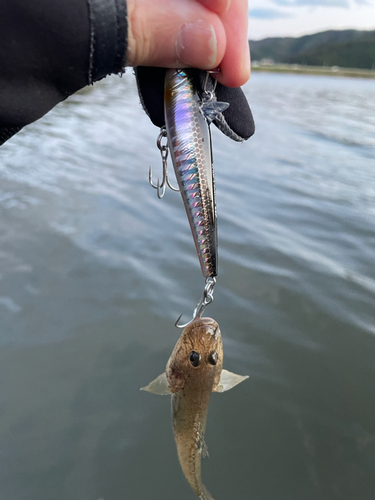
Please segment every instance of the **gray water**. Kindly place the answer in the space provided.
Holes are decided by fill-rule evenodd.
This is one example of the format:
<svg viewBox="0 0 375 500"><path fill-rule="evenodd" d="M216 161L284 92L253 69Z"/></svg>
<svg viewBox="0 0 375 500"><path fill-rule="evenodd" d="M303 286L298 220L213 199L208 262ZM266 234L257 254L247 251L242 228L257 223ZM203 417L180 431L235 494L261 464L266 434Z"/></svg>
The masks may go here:
<svg viewBox="0 0 375 500"><path fill-rule="evenodd" d="M3 146L0 155L0 500L187 500L196 498L180 471L171 429L169 400L138 391L161 372L180 333L172 325L181 312L187 321L203 289L203 280L179 193L168 192L161 202L148 184L148 168L152 164L156 176L162 168L155 141L158 132L140 108L132 75L110 78L65 102ZM219 275L214 302L206 312L219 322L223 334L226 368L251 377L232 391L212 396L206 436L210 457L203 465L203 479L216 500L371 500L375 499L375 87L374 81L308 76L255 74L245 88L256 119L257 135L241 146L213 130L219 228Z"/></svg>

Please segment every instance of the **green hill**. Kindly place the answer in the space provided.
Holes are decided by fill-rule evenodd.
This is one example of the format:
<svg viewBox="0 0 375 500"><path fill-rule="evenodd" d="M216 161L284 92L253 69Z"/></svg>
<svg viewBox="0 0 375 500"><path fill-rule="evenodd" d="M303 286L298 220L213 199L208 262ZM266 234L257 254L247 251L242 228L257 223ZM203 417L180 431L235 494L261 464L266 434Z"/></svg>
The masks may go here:
<svg viewBox="0 0 375 500"><path fill-rule="evenodd" d="M250 41L251 55L253 60L272 59L277 63L298 64L324 66L334 66L369 69L375 69L375 31L342 30L344 31L328 31L296 38L269 38L258 41Z"/></svg>

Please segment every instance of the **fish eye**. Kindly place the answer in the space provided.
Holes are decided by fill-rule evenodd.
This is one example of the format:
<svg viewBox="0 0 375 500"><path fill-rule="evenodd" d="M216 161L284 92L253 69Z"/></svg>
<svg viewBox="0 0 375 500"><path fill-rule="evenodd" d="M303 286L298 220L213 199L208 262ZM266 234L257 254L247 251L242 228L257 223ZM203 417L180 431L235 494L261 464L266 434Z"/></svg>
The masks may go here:
<svg viewBox="0 0 375 500"><path fill-rule="evenodd" d="M218 360L218 353L215 351L212 351L208 357L208 362L212 365L216 365Z"/></svg>
<svg viewBox="0 0 375 500"><path fill-rule="evenodd" d="M189 359L193 367L198 367L200 363L201 358L200 354L195 351L191 351Z"/></svg>

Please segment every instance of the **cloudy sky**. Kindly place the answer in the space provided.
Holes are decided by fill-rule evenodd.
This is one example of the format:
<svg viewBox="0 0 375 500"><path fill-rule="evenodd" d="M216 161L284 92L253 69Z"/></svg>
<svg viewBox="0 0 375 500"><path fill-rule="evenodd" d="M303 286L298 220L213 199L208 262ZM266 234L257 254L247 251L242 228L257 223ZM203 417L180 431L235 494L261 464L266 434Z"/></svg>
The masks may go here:
<svg viewBox="0 0 375 500"><path fill-rule="evenodd" d="M249 0L249 39L260 39L275 36L299 36L329 29L344 29L348 28L361 29L375 29L375 0Z"/></svg>

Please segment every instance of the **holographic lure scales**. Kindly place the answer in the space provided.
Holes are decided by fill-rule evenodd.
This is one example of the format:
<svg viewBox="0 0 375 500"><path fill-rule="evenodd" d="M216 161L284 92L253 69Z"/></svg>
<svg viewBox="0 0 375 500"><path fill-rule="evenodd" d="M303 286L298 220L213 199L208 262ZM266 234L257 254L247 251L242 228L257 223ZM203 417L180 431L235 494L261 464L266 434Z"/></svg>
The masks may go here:
<svg viewBox="0 0 375 500"><path fill-rule="evenodd" d="M179 324L179 318L175 324L178 328L184 328L197 318L201 318L206 306L212 302L217 273L217 231L214 174L213 169L211 139L209 125L216 117L228 107L228 103L217 101L215 94L216 82L213 86L213 90L208 90L207 86L210 74L216 72L207 72L205 81L200 92L197 91L191 70L177 69L166 71L164 94L164 108L165 126L162 127L157 140L157 146L161 154L163 169L163 178L155 184L152 180L152 171L150 166L149 177L149 184L156 189L159 198L163 197L167 185L173 190L181 193L191 229L205 282L204 292L193 313L193 319L184 325ZM168 175L167 158L170 153L172 160L179 188L174 188L169 179ZM167 143L162 142L166 139Z"/></svg>
<svg viewBox="0 0 375 500"><path fill-rule="evenodd" d="M165 120L168 140L168 144L176 175L196 247L202 271L205 278L217 276L217 232L215 194L211 141L209 126L204 111L204 105L194 87L192 79L187 70L168 70L166 74L164 102Z"/></svg>

